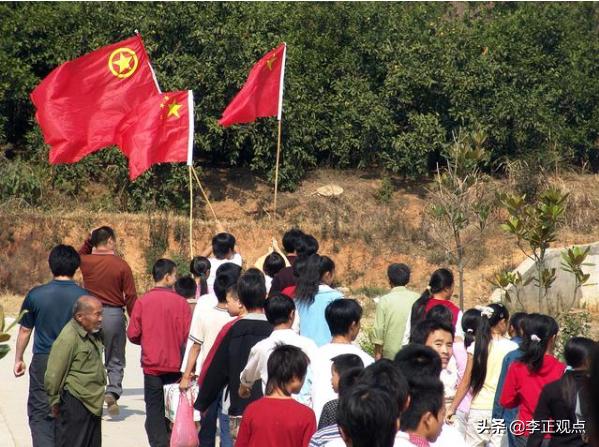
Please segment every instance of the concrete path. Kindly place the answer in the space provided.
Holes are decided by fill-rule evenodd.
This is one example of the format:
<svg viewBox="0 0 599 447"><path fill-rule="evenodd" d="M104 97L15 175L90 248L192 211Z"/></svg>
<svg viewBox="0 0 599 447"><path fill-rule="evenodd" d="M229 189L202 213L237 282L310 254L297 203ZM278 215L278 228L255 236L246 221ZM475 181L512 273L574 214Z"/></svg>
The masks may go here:
<svg viewBox="0 0 599 447"><path fill-rule="evenodd" d="M144 427L145 417L145 408L143 396L143 375L140 365L140 347L128 343L126 352L127 364L123 386L125 391L119 402L121 413L117 418L112 419L107 415L103 416L102 429L103 447L144 447L148 445ZM11 351L4 359L0 360L0 447L28 447L32 445L27 416L28 373L17 379L13 374L14 351L16 340L16 327L11 332L12 336L10 341ZM33 337L25 356L25 361L29 366Z"/></svg>

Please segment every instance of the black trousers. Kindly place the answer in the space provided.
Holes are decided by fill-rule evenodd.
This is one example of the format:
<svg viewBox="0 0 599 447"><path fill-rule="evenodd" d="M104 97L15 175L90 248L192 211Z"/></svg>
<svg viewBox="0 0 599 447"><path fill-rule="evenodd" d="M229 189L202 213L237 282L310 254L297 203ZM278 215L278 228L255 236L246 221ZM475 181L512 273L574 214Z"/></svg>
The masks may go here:
<svg viewBox="0 0 599 447"><path fill-rule="evenodd" d="M27 410L32 439L32 443L33 447L55 447L55 420L50 413L50 408L47 395L44 386L44 376L46 371L49 354L34 354L29 369L29 392L27 406Z"/></svg>
<svg viewBox="0 0 599 447"><path fill-rule="evenodd" d="M164 375L155 376L144 374L144 397L146 409L146 415L145 428L148 438L149 443L151 447L169 447L170 439L170 422L165 416L164 393L163 386L177 382L181 377L181 373L169 373Z"/></svg>
<svg viewBox="0 0 599 447"><path fill-rule="evenodd" d="M60 415L57 420L56 435L56 447L101 447L102 442L101 437L101 418L91 413L78 399L71 395L68 391L64 391L61 397L60 411Z"/></svg>

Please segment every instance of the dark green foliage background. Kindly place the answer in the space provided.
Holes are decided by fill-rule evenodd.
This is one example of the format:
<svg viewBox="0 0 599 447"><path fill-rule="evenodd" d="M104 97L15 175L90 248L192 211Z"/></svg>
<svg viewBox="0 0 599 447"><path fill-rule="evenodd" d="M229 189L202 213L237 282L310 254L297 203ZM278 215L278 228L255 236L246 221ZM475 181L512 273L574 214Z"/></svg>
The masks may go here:
<svg viewBox="0 0 599 447"><path fill-rule="evenodd" d="M598 168L599 94L599 5L595 3L242 3L0 3L0 149L0 198L18 198L33 206L48 205L48 191L77 197L83 185L91 181L109 184L118 209L186 208L187 173L182 165L160 165L134 183L127 181L126 162L117 150L102 151L75 165L47 167L47 151L33 117L33 108L28 96L37 83L59 64L102 46L131 36L136 28L141 32L163 91L193 89L196 101L195 156L202 167L245 165L268 180L274 176L276 124L273 118L224 130L216 124L221 112L243 83L252 64L267 51L285 40L288 45L283 142L282 187L293 190L307 169L317 166L379 168L387 173L419 178L428 174L442 158L442 150L458 127L484 126L488 134L491 157L496 166L507 160L525 158L531 167L577 164Z"/></svg>

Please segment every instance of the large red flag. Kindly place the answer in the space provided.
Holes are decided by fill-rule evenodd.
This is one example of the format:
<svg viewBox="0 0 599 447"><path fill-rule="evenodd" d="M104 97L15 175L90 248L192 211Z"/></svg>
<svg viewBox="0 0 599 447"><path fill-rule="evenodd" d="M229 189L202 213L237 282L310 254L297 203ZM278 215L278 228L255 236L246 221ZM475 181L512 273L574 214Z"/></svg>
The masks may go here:
<svg viewBox="0 0 599 447"><path fill-rule="evenodd" d="M36 108L36 118L42 130L46 143L51 146L49 160L51 164L76 162L87 155L106 146L116 144L116 134L119 123L146 98L159 92L141 37L137 35L126 40L103 47L79 58L65 63L53 70L32 92L31 98Z"/></svg>
<svg viewBox="0 0 599 447"><path fill-rule="evenodd" d="M191 91L181 91L179 92L170 92L152 96L146 99L127 120L123 121L119 129L118 145L129 159L129 173L132 181L154 164L166 162L186 162L191 166L194 130L193 111L193 96Z"/></svg>
<svg viewBox="0 0 599 447"><path fill-rule="evenodd" d="M284 68L286 52L286 45L282 44L268 53L255 64L250 72L245 84L224 111L219 124L226 127L236 124L252 122L261 117L277 116L280 120L281 114Z"/></svg>

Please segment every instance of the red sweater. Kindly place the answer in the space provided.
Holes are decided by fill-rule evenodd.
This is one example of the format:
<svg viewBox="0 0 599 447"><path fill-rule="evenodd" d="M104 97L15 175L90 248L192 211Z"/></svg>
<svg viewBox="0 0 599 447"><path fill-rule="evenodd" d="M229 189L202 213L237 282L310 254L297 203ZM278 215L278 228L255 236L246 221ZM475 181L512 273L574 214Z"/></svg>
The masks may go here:
<svg viewBox="0 0 599 447"><path fill-rule="evenodd" d="M460 309L459 307L449 300L442 300L434 298L431 298L427 303L425 307L425 313L427 312L435 306L440 305L448 308L452 312L453 320L453 326L456 326Z"/></svg>
<svg viewBox="0 0 599 447"><path fill-rule="evenodd" d="M316 429L315 415L312 409L291 399L280 399L268 397L264 397L248 405L243 415L235 447L308 447L310 440Z"/></svg>
<svg viewBox="0 0 599 447"><path fill-rule="evenodd" d="M513 362L510 366L506 377L501 395L500 402L501 406L508 408L514 408L519 406L519 410L517 419L526 422L533 420L533 416L542 390L545 385L556 380L560 379L564 372L566 365L559 361L551 355L546 354L543 360L543 364L540 370L536 373L530 372L526 364L519 361ZM527 431L521 435L529 436L531 434Z"/></svg>
<svg viewBox="0 0 599 447"><path fill-rule="evenodd" d="M127 331L128 339L135 344L140 344L142 349L141 364L145 374L154 376L169 373L179 372L182 360L182 352L188 337L192 314L187 301L171 289L162 287L155 287L149 291L142 297L136 301Z"/></svg>

